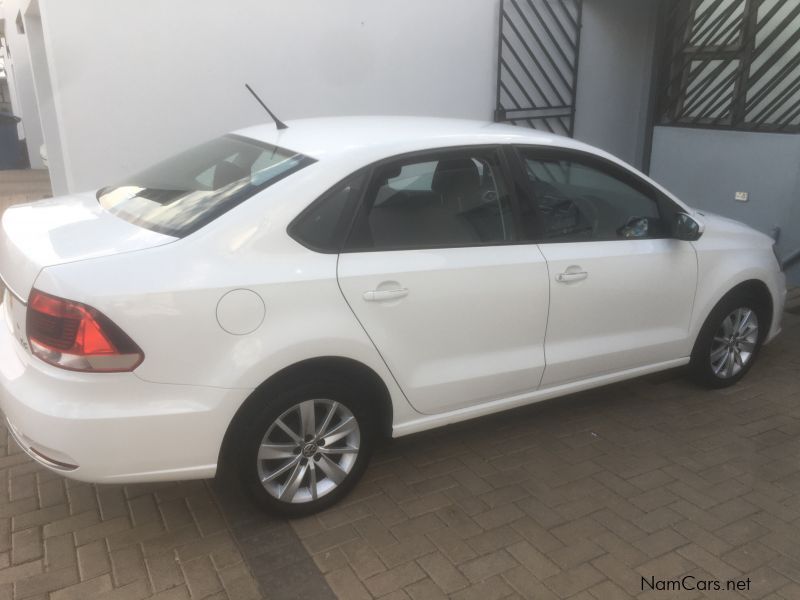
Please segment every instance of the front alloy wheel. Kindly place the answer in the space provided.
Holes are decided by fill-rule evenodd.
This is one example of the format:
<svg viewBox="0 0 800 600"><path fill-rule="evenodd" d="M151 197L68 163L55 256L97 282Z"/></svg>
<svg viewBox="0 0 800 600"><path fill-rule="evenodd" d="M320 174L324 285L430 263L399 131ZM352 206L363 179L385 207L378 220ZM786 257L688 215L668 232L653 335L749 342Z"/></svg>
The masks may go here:
<svg viewBox="0 0 800 600"><path fill-rule="evenodd" d="M261 442L257 457L257 472L262 486L274 498L285 503L304 503L317 500L336 489L348 476L356 462L360 447L361 434L357 419L347 407L337 401L324 399L309 399L301 402L282 413L268 429Z"/></svg>
<svg viewBox="0 0 800 600"><path fill-rule="evenodd" d="M690 367L694 377L700 384L713 388L721 388L730 386L738 382L748 371L755 362L765 334L764 326L769 320L769 314L764 308L764 303L747 290L734 290L726 296L714 307L700 331L692 353Z"/></svg>
<svg viewBox="0 0 800 600"><path fill-rule="evenodd" d="M711 367L716 376L725 380L736 376L748 365L752 358L758 342L759 332L758 318L754 310L746 307L739 307L732 311L722 322L712 341L710 355Z"/></svg>

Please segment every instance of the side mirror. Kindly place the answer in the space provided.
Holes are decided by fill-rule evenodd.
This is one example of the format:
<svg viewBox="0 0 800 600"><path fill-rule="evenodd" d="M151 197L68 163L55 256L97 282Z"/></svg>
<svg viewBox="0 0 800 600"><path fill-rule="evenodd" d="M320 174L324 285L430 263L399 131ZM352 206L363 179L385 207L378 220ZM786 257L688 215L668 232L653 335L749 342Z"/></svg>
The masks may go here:
<svg viewBox="0 0 800 600"><path fill-rule="evenodd" d="M704 225L691 216L685 213L680 213L675 216L674 238L685 241L696 241L701 237L704 231Z"/></svg>

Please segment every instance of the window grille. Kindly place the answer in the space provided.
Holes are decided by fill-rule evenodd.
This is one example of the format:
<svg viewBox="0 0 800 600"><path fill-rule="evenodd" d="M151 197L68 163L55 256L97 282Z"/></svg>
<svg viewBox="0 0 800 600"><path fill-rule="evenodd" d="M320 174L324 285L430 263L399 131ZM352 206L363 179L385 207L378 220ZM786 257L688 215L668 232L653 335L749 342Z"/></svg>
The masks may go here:
<svg viewBox="0 0 800 600"><path fill-rule="evenodd" d="M670 0L663 15L664 39L661 72L659 124L670 125L773 132L800 132L800 0Z"/></svg>

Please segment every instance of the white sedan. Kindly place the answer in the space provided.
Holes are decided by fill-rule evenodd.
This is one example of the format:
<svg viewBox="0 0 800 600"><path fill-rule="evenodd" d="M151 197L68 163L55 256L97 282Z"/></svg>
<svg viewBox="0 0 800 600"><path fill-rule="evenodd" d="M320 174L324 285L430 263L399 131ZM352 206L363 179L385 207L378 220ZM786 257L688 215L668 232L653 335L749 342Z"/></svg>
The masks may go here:
<svg viewBox="0 0 800 600"><path fill-rule="evenodd" d="M375 117L299 120L282 129L264 124L210 141L96 193L78 194L11 208L2 216L0 272L6 287L0 330L0 388L9 429L28 455L51 469L80 480L112 483L213 477L223 453L240 471L242 483L264 507L288 515L308 514L331 505L350 490L364 470L377 437L400 436L686 364L699 381L713 388L731 385L746 375L762 345L779 333L786 284L769 237L734 221L691 209L654 182L612 156L574 140L512 126L440 119Z"/></svg>

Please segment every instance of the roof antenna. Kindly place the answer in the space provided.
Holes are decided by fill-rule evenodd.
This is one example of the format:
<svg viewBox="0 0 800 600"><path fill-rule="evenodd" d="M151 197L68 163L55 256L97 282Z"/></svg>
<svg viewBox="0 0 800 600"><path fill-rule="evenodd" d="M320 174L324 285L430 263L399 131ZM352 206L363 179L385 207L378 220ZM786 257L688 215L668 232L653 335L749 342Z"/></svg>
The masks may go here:
<svg viewBox="0 0 800 600"><path fill-rule="evenodd" d="M249 84L245 83L246 88L266 111L276 124L276 128L279 130L288 128L286 124L279 120L276 116L266 105L251 87Z"/></svg>

